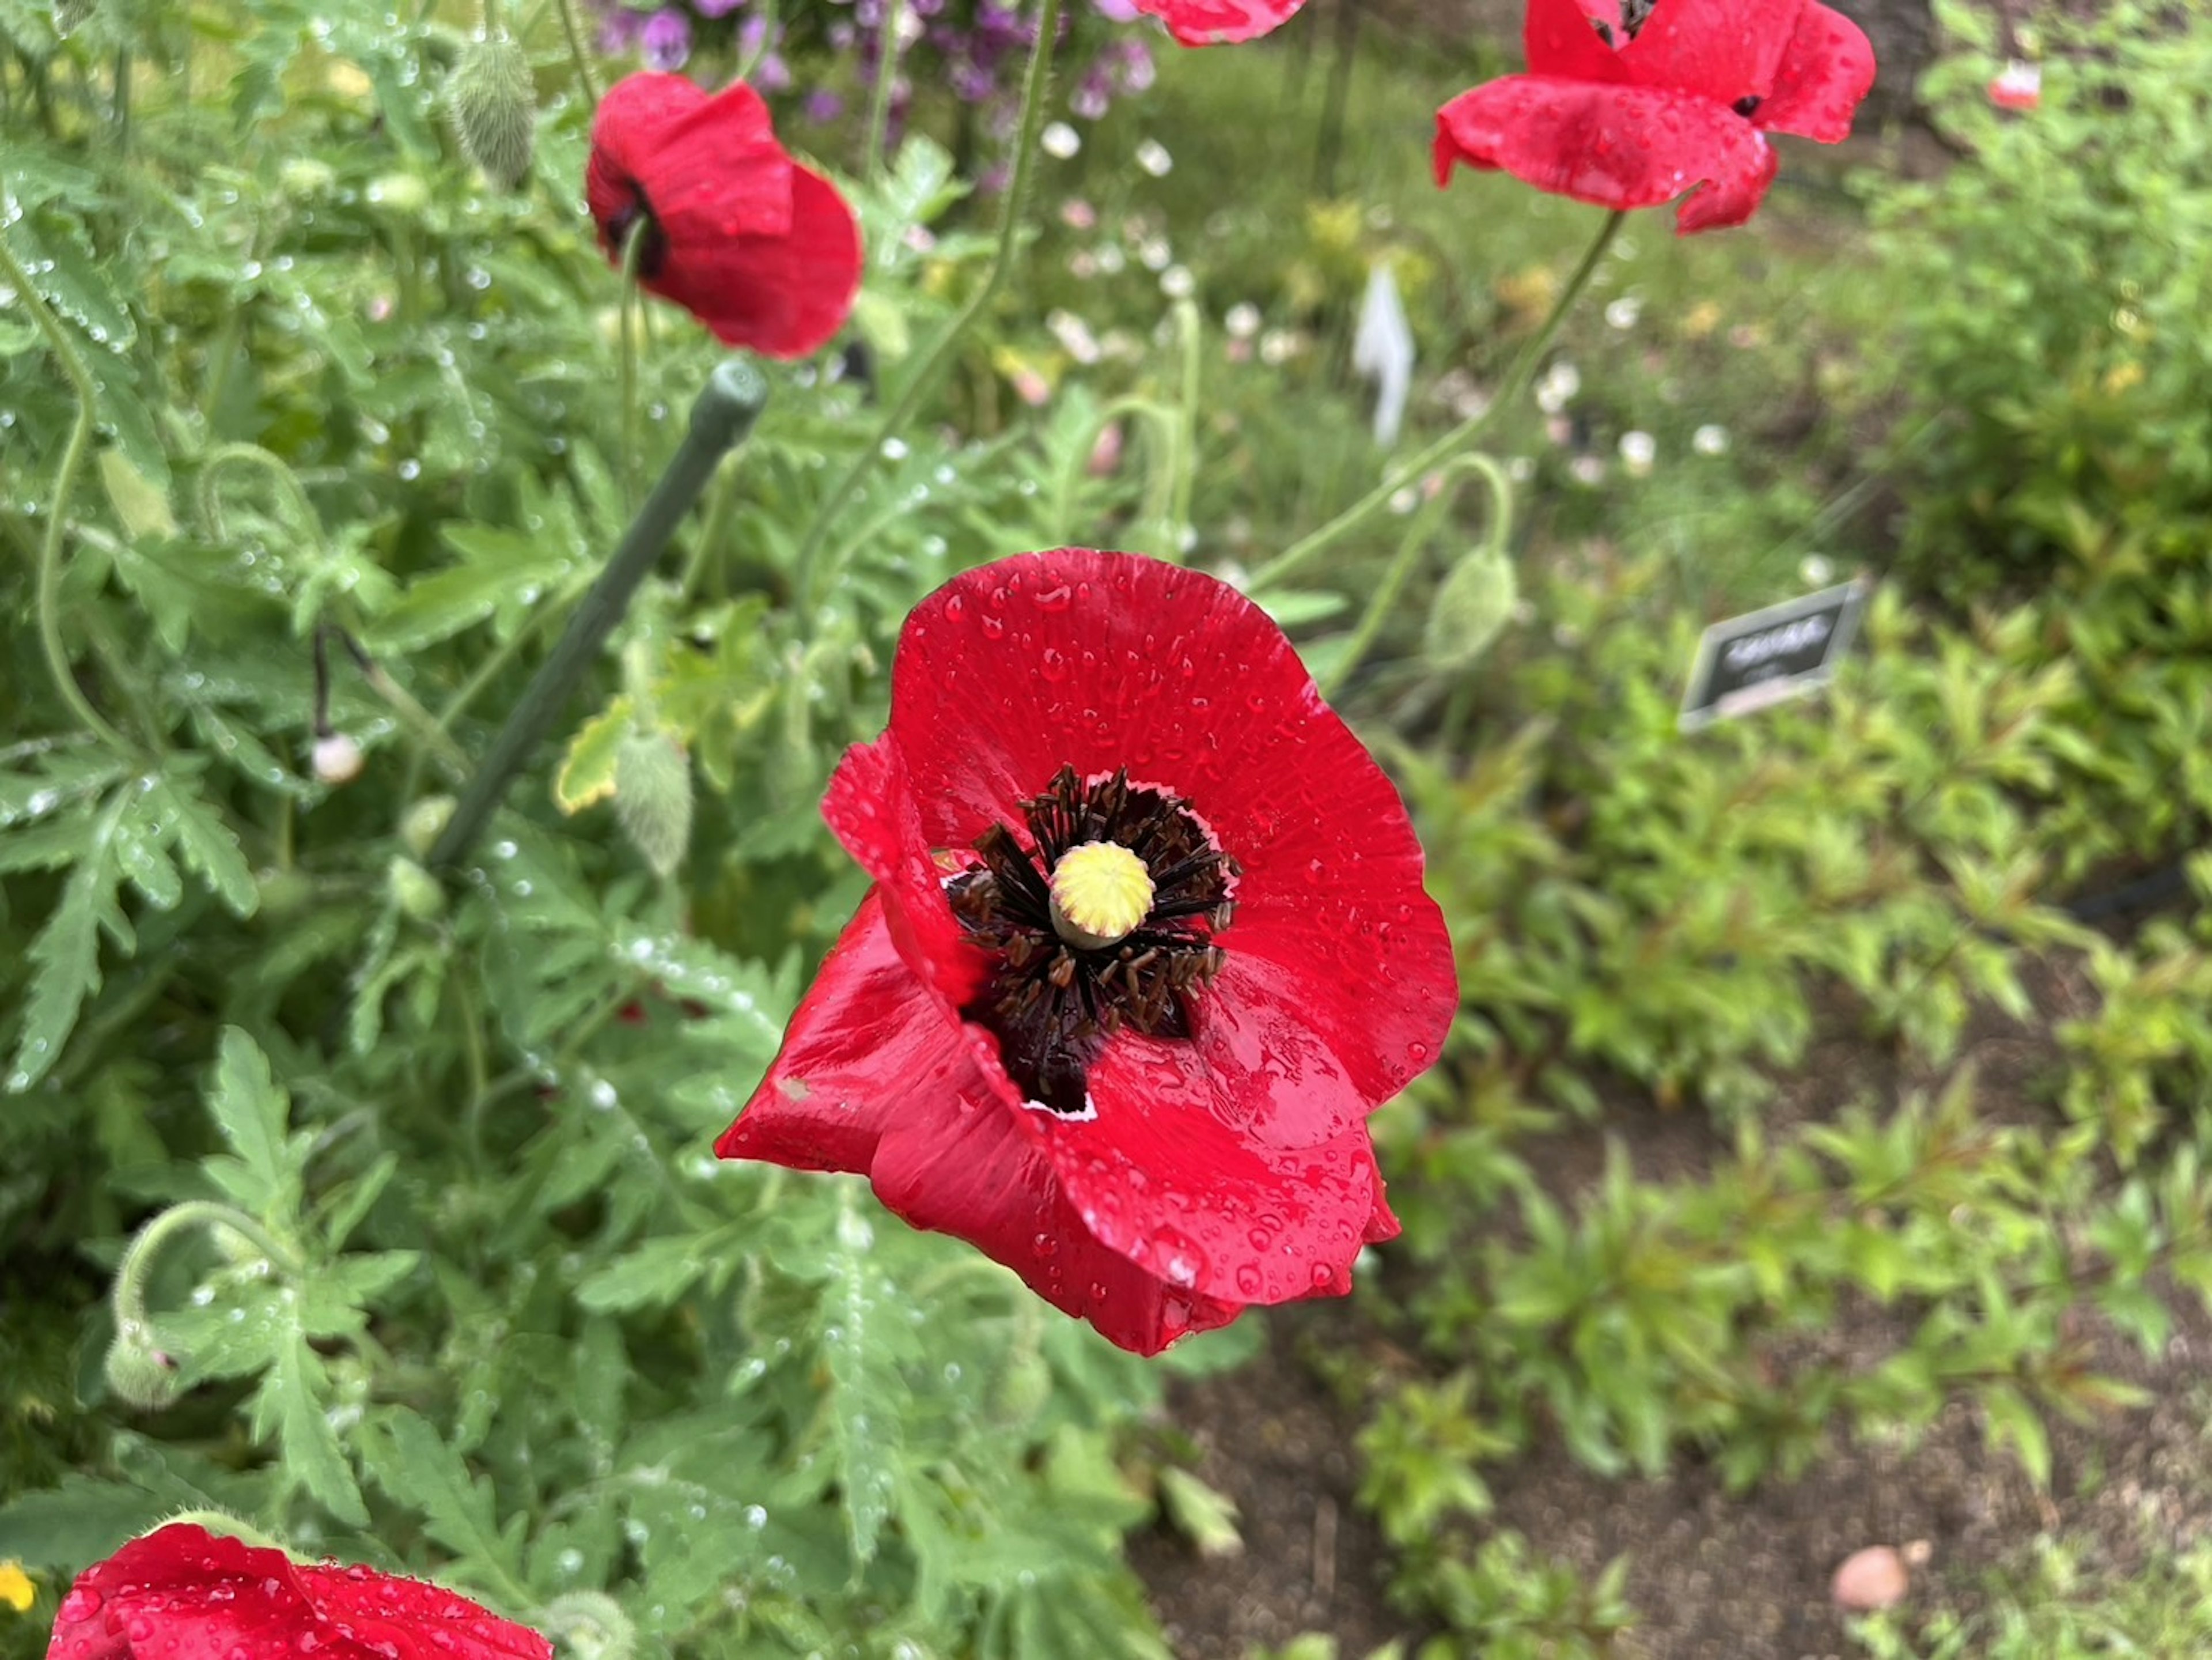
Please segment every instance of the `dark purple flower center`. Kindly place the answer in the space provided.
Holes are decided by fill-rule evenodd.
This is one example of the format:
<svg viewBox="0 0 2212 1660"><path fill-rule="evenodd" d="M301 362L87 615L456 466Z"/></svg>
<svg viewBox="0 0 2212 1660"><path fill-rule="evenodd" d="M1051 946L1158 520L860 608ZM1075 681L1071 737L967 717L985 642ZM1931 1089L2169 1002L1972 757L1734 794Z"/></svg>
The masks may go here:
<svg viewBox="0 0 2212 1660"><path fill-rule="evenodd" d="M947 900L972 940L994 959L993 972L962 1015L997 1037L1006 1072L1028 1100L1065 1116L1085 1116L1091 1110L1086 1075L1108 1036L1125 1025L1152 1037L1188 1039L1192 1031L1191 999L1218 973L1225 954L1212 940L1229 927L1236 908L1229 891L1240 870L1184 801L1162 790L1132 783L1125 769L1085 786L1071 766L1063 766L1042 795L1020 804L1032 844L1026 848L1006 824L994 824L973 843L982 861L947 884ZM1112 843L1135 854L1151 879L1152 902L1138 925L1109 944L1090 947L1071 941L1054 915L1052 875L1062 856L1095 843Z"/></svg>

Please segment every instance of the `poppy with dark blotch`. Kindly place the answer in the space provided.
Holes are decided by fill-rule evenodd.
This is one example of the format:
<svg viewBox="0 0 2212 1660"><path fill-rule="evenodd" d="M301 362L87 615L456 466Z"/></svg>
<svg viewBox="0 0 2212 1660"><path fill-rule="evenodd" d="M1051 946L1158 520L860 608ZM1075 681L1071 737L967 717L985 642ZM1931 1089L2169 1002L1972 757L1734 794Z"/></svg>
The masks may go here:
<svg viewBox="0 0 2212 1660"><path fill-rule="evenodd" d="M319 1660L552 1660L549 1639L438 1586L358 1566L298 1563L281 1549L252 1546L191 1523L172 1523L134 1541L79 1576L60 1604L46 1660L270 1660L313 1653Z"/></svg>
<svg viewBox="0 0 2212 1660"><path fill-rule="evenodd" d="M866 1173L886 1207L917 1227L958 1235L1016 1271L1042 1296L1133 1352L1153 1353L1184 1333L1226 1324L1247 1305L1344 1292L1361 1247L1395 1235L1365 1119L1435 1060L1457 1006L1455 972L1441 912L1423 891L1421 852L1395 788L1320 694L1279 628L1254 603L1218 579L1138 556L1070 550L1015 556L964 574L922 602L907 621L893 665L889 730L845 756L823 803L829 825L877 883L823 964L763 1083L716 1151L803 1169Z"/></svg>
<svg viewBox="0 0 2212 1660"><path fill-rule="evenodd" d="M1241 43L1267 35L1299 10L1304 0L1133 0L1137 10L1160 17L1175 40L1187 46Z"/></svg>
<svg viewBox="0 0 2212 1660"><path fill-rule="evenodd" d="M1754 213L1778 166L1766 135L1780 131L1835 143L1849 135L1855 110L1874 82L1875 64L1867 37L1847 17L1814 0L1528 0L1524 34L1528 73L1500 78L1462 94L1439 111L1433 159L1440 185L1456 164L1504 171L1541 189L1616 210L1654 206L1694 191L1677 212L1679 234L1741 224Z"/></svg>
<svg viewBox="0 0 2212 1660"><path fill-rule="evenodd" d="M742 82L711 96L682 75L640 73L620 81L602 99L594 119L586 183L588 205L609 259L618 266L636 236L635 272L642 288L688 309L724 342L784 359L805 356L835 336L851 310L861 270L860 239L853 211L828 179L793 161L775 139L764 102Z"/></svg>

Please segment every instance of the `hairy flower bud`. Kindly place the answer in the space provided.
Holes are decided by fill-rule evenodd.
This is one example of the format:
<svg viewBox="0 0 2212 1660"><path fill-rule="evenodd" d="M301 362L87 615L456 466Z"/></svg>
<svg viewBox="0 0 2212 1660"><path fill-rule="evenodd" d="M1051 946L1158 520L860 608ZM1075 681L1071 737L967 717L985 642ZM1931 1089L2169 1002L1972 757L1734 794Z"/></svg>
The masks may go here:
<svg viewBox="0 0 2212 1660"><path fill-rule="evenodd" d="M1517 598L1517 587L1511 561L1499 550L1486 547L1475 550L1454 568L1437 591L1425 628L1423 651L1429 667L1442 672L1454 672L1469 667L1480 659L1511 617Z"/></svg>
<svg viewBox="0 0 2212 1660"><path fill-rule="evenodd" d="M465 49L449 82L448 106L453 129L463 150L495 186L510 191L519 188L527 177L532 162L534 137L535 89L526 55L520 44L502 34L475 41Z"/></svg>
<svg viewBox="0 0 2212 1660"><path fill-rule="evenodd" d="M149 1332L135 1322L122 1328L106 1354L104 1365L108 1385L117 1396L134 1409L157 1412L173 1404L183 1393L174 1360L154 1347Z"/></svg>

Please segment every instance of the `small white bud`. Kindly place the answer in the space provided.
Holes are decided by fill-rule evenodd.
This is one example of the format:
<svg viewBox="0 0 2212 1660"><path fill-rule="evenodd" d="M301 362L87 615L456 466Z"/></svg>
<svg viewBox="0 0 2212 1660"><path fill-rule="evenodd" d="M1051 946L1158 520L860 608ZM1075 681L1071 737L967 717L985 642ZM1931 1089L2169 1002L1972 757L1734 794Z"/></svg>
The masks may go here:
<svg viewBox="0 0 2212 1660"><path fill-rule="evenodd" d="M348 783L359 775L363 767L363 754L358 743L351 737L343 733L336 733L317 739L313 751L312 770L318 781L334 787Z"/></svg>

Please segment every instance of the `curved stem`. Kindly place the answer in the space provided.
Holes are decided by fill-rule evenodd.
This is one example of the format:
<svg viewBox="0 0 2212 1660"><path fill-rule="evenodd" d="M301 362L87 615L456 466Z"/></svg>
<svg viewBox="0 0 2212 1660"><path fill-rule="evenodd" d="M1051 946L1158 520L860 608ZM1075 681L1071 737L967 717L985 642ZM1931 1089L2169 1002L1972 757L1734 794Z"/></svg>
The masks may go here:
<svg viewBox="0 0 2212 1660"><path fill-rule="evenodd" d="M637 395L638 368L638 273L648 222L641 216L624 242L620 271L622 288L618 305L620 345L619 356L622 433L621 481L625 511L633 510L640 447Z"/></svg>
<svg viewBox="0 0 2212 1660"><path fill-rule="evenodd" d="M200 1200L181 1202L161 1213L139 1231L128 1247L119 1266L111 1297L119 1341L142 1339L149 1322L144 1287L152 1261L171 1239L184 1231L197 1227L225 1228L246 1240L287 1274L297 1274L301 1265L295 1253L254 1219L231 1207L211 1201Z"/></svg>
<svg viewBox="0 0 2212 1660"><path fill-rule="evenodd" d="M1046 100L1045 93L1062 9L1062 0L1041 0L1036 36L1027 66L1012 174L1004 201L994 256L986 277L941 331L866 443L839 477L817 514L797 557L798 601L802 614L810 610L816 595L833 586L844 562L844 552L817 567L815 560L841 512L882 458L883 445L907 425L969 328L1003 289L1018 256L1022 217L1034 171Z"/></svg>
<svg viewBox="0 0 2212 1660"><path fill-rule="evenodd" d="M1468 447L1495 416L1517 402L1569 309L1585 288L1626 217L1624 210L1611 211L1541 325L1517 352L1497 393L1485 409L1442 436L1399 467L1392 470L1373 490L1254 573L1249 584L1255 590L1283 581L1316 555L1386 509L1391 498L1407 484Z"/></svg>
<svg viewBox="0 0 2212 1660"><path fill-rule="evenodd" d="M1492 512L1480 549L1503 549L1510 523L1511 486L1508 475L1493 458L1478 452L1453 458L1439 473L1436 494L1419 510L1383 579L1373 593L1348 645L1328 674L1321 690L1333 699L1365 655L1420 554L1455 502L1455 476L1480 472L1491 489Z"/></svg>
<svg viewBox="0 0 2212 1660"><path fill-rule="evenodd" d="M578 79L592 105L596 108L602 94L576 18L574 0L556 0L556 5Z"/></svg>
<svg viewBox="0 0 2212 1660"><path fill-rule="evenodd" d="M276 483L293 508L299 521L296 527L322 553L325 541L321 520L294 471L281 458L260 446L243 441L222 445L209 453L203 465L199 484L199 506L203 521L216 540L227 539L228 533L216 484L217 476L227 466L248 466L259 471Z"/></svg>
<svg viewBox="0 0 2212 1660"><path fill-rule="evenodd" d="M865 141L862 180L872 186L878 181L884 162L892 90L896 83L905 9L904 0L884 0L875 84L872 91Z"/></svg>
<svg viewBox="0 0 2212 1660"><path fill-rule="evenodd" d="M36 612L43 650L58 691L77 721L100 742L127 758L137 755L133 746L91 702L76 681L59 627L61 562L70 503L94 435L97 392L89 372L66 331L4 240L0 236L0 264L59 362L77 399L77 410L56 477L37 567Z"/></svg>

